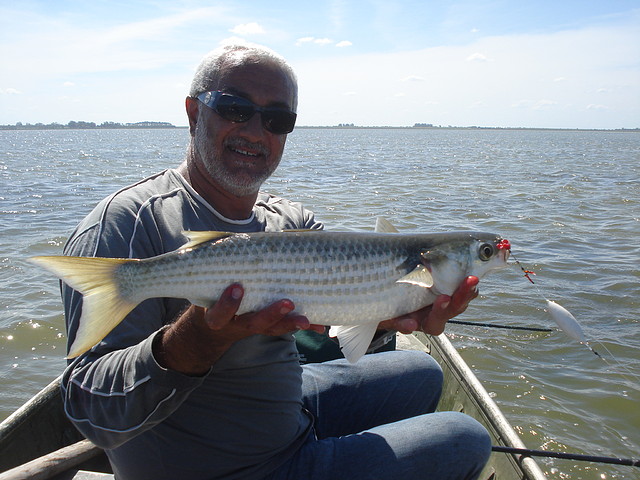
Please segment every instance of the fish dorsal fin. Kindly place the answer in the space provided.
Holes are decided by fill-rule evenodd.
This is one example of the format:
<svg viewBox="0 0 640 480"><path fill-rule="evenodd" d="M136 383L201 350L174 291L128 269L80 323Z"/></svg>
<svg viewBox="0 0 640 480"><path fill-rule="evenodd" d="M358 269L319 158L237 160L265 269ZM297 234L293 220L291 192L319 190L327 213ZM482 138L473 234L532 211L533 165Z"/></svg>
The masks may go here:
<svg viewBox="0 0 640 480"><path fill-rule="evenodd" d="M203 243L228 237L234 235L234 234L230 232L210 231L183 231L182 233L188 238L188 242L179 248L183 249L188 248L192 248Z"/></svg>
<svg viewBox="0 0 640 480"><path fill-rule="evenodd" d="M378 217L376 221L375 232L382 233L399 233L398 229L393 225L387 219L383 217Z"/></svg>
<svg viewBox="0 0 640 480"><path fill-rule="evenodd" d="M416 268L406 275L397 280L396 283L406 283L419 286L426 288L431 288L434 284L434 280L429 270L423 265L419 264Z"/></svg>

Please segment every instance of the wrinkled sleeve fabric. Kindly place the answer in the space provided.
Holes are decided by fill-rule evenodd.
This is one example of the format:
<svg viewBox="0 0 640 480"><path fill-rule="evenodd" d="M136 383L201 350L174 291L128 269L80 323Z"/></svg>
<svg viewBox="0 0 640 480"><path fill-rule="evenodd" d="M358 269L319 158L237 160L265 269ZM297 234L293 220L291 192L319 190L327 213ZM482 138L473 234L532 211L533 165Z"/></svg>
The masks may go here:
<svg viewBox="0 0 640 480"><path fill-rule="evenodd" d="M66 414L86 437L102 448L112 450L158 425L178 411L199 387L212 383L213 370L201 377L192 377L162 368L155 360L152 352L153 342L159 331L177 318L188 306L188 301L180 299L154 298L142 302L97 345L88 352L70 362L63 376L62 389ZM299 204L268 195L262 195L251 221L245 225L234 225L224 220L177 175L166 172L133 188L118 192L104 200L80 223L65 246L64 255L121 258L148 258L175 250L187 241L182 230L261 231L274 231L293 228L322 228L322 224L314 219L314 215ZM62 290L69 345L74 341L82 309L82 295L62 283Z"/></svg>
<svg viewBox="0 0 640 480"><path fill-rule="evenodd" d="M101 342L88 352L70 363L63 375L62 390L66 414L86 437L102 448L112 449L164 420L176 410L194 389L201 385L204 377L190 377L163 368L157 364L152 353L152 343L159 330L184 308L185 302L163 299L150 299L140 304ZM125 258L143 258L163 253L165 239L160 238L159 229L137 209L107 199L85 219L71 237L65 248L65 255ZM74 340L82 308L82 295L62 283L62 293L70 345Z"/></svg>

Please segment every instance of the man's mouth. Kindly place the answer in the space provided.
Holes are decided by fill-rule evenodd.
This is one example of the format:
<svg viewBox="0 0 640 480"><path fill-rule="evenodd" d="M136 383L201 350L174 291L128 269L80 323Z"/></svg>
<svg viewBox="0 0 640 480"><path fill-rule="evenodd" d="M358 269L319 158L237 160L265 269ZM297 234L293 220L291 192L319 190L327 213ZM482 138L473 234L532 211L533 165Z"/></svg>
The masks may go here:
<svg viewBox="0 0 640 480"><path fill-rule="evenodd" d="M241 148L229 147L229 149L235 153L252 157L257 157L261 154L255 152L251 152Z"/></svg>
<svg viewBox="0 0 640 480"><path fill-rule="evenodd" d="M247 142L241 139L236 139L227 143L227 148L232 152L241 155L253 158L259 157L261 156L268 157L269 153L267 147L259 143L255 143Z"/></svg>

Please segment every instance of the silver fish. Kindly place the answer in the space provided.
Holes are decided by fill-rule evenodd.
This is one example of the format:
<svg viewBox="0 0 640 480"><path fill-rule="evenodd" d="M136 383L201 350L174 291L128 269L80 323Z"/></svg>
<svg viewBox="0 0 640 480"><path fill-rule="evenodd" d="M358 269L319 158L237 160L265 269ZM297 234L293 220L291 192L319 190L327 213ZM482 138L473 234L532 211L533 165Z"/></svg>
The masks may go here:
<svg viewBox="0 0 640 480"><path fill-rule="evenodd" d="M158 297L184 298L196 305L210 308L228 285L235 282L242 283L245 292L238 314L258 310L279 299L288 298L294 302L297 313L307 316L311 324L332 325L331 336L337 336L345 357L353 363L365 353L380 321L396 317L430 305L439 294L451 294L467 275L481 277L488 272L505 266L509 251L498 247L502 237L491 233L465 232L425 234L399 234L387 221L379 220L375 233L304 231L265 233L185 232L190 241L177 251L146 259L124 259L52 256L33 257L29 260L47 269L83 295L82 313L76 338L69 351L68 359L80 355L99 342L143 300Z"/></svg>

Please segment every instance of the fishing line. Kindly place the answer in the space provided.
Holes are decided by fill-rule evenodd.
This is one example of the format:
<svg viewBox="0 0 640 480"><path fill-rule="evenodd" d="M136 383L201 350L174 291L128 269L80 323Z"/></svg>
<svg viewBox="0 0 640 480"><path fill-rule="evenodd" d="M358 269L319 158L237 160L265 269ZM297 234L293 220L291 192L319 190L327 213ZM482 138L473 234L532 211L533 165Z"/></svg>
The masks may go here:
<svg viewBox="0 0 640 480"><path fill-rule="evenodd" d="M520 448L497 446L492 446L492 451L529 456L547 457L600 463L624 465L640 467L640 460L614 457L608 457L568 453Z"/></svg>
<svg viewBox="0 0 640 480"><path fill-rule="evenodd" d="M512 252L510 244L507 240L503 240L498 244L498 248L508 250L515 263L533 286L539 296L547 302L547 311L558 326L564 333L586 347L606 364L611 367L615 366L596 351L584 334L581 326L572 314L566 309L557 303L548 299L542 292L536 283L530 276L536 275L534 271L525 269ZM637 383L638 376L618 360L606 346L601 342L596 340L595 343L602 347L617 366L627 372L633 378L627 378L625 374L621 375L633 384Z"/></svg>
<svg viewBox="0 0 640 480"><path fill-rule="evenodd" d="M447 323L451 323L456 324L473 326L480 327L494 328L526 331L541 332L552 332L553 330L549 328L528 327L518 326L502 325L498 324L484 323L472 321L466 321L454 320L450 319Z"/></svg>

